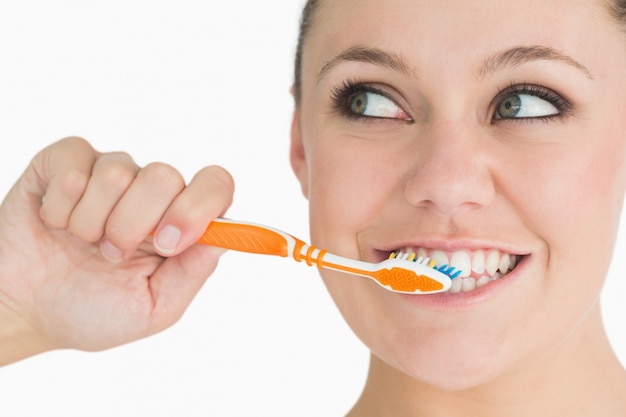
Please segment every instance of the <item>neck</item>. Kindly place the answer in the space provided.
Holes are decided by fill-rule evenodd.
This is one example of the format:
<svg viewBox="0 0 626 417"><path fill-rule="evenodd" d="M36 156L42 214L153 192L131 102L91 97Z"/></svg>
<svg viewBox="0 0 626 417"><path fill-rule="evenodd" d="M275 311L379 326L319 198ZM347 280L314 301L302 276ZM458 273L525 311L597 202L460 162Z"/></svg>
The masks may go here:
<svg viewBox="0 0 626 417"><path fill-rule="evenodd" d="M348 417L380 417L401 415L407 417L458 416L477 415L484 417L505 415L511 417L534 415L551 416L573 415L582 416L626 416L626 374L611 348L602 324L600 309L597 305L594 310L564 342L549 353L540 358L528 359L520 366L483 385L460 391L447 391L418 381L388 365L372 355L368 379L363 394Z"/></svg>

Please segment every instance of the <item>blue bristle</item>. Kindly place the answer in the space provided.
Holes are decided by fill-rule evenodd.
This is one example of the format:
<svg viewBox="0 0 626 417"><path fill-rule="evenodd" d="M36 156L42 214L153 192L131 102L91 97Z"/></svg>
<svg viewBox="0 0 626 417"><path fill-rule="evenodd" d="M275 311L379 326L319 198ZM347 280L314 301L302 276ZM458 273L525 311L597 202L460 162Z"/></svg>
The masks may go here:
<svg viewBox="0 0 626 417"><path fill-rule="evenodd" d="M458 272L455 267L450 266L447 264L437 267L433 268L447 275L452 279L456 278L460 275L462 271L458 270Z"/></svg>
<svg viewBox="0 0 626 417"><path fill-rule="evenodd" d="M453 279L458 278L461 273L463 271L459 270L454 273L455 274L450 275L450 278Z"/></svg>

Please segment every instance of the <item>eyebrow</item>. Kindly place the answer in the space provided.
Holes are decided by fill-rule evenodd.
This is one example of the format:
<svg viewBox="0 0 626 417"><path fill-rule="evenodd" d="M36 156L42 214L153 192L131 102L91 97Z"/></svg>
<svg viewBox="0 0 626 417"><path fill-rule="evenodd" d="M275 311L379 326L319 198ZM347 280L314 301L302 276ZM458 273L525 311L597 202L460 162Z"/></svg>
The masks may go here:
<svg viewBox="0 0 626 417"><path fill-rule="evenodd" d="M591 72L588 68L571 57L553 48L538 45L514 47L495 54L485 59L478 71L480 78L486 78L498 71L508 67L515 67L527 62L538 60L546 60L559 61L569 65L580 71L589 79L594 78ZM378 48L362 46L354 46L343 51L325 63L318 74L318 83L335 67L344 61L363 62L374 64L386 68L406 74L410 73L409 67L403 59L397 54L388 52Z"/></svg>
<svg viewBox="0 0 626 417"><path fill-rule="evenodd" d="M318 75L318 83L335 67L343 61L349 61L370 63L399 72L409 74L409 67L399 55L385 51L379 48L360 46L354 46L343 51L324 64Z"/></svg>
<svg viewBox="0 0 626 417"><path fill-rule="evenodd" d="M591 72L588 68L571 57L553 48L537 45L530 46L520 46L511 48L491 56L485 59L478 72L480 78L486 78L498 71L508 67L516 67L529 61L542 60L559 61L569 65L582 72L587 78L592 79L594 78Z"/></svg>

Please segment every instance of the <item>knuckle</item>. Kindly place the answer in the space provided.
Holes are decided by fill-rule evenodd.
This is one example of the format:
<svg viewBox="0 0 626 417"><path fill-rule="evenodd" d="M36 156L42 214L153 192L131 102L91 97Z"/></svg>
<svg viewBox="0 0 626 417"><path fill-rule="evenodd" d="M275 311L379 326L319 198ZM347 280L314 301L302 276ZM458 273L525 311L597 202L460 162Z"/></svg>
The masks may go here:
<svg viewBox="0 0 626 417"><path fill-rule="evenodd" d="M206 168L206 170L213 179L218 185L218 187L225 190L229 194L233 194L234 190L234 180L231 174L227 170L222 167L217 165L213 165Z"/></svg>
<svg viewBox="0 0 626 417"><path fill-rule="evenodd" d="M184 228L191 228L199 224L208 222L206 210L204 210L202 206L194 204L190 205L186 205L183 207L178 207L176 212L177 218L174 223L180 224Z"/></svg>
<svg viewBox="0 0 626 417"><path fill-rule="evenodd" d="M81 137L77 136L67 136L69 137L62 138L58 143L65 146L75 147L76 146L91 148L91 146L87 140Z"/></svg>
<svg viewBox="0 0 626 417"><path fill-rule="evenodd" d="M116 163L109 163L104 170L102 168L101 179L104 186L110 189L120 190L127 189L133 182L136 176L136 170L133 169L126 164Z"/></svg>
<svg viewBox="0 0 626 417"><path fill-rule="evenodd" d="M56 228L63 228L67 227L70 213L81 198L85 192L89 177L83 173L77 170L70 169L56 175L51 179L45 192L40 210L40 217L49 227Z"/></svg>
<svg viewBox="0 0 626 417"><path fill-rule="evenodd" d="M70 136L62 139L53 144L49 148L53 157L56 157L58 153L69 155L73 157L80 155L84 156L91 155L96 155L97 153L89 142L84 138L76 136Z"/></svg>
<svg viewBox="0 0 626 417"><path fill-rule="evenodd" d="M58 190L62 197L75 201L79 199L83 195L89 180L89 176L81 171L73 169L70 169L65 172L58 175L57 181Z"/></svg>
<svg viewBox="0 0 626 417"><path fill-rule="evenodd" d="M54 229L64 229L67 225L67 218L59 216L53 209L51 209L49 204L43 204L40 209L39 214L41 219L47 227Z"/></svg>
<svg viewBox="0 0 626 417"><path fill-rule="evenodd" d="M159 187L167 189L176 189L181 190L185 184L183 177L175 168L167 164L159 162L153 162L144 167L141 172L141 175L148 177L150 182L155 184Z"/></svg>

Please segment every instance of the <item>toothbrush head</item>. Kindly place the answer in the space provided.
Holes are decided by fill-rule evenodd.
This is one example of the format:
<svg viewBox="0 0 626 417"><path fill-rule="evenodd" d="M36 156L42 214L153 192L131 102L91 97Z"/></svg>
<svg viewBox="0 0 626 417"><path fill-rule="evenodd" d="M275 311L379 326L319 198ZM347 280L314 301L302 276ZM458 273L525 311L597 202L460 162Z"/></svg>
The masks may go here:
<svg viewBox="0 0 626 417"><path fill-rule="evenodd" d="M419 293L434 293L447 291L451 285L451 280L457 277L461 273L455 268L447 265L441 266L437 266L434 261L427 258L417 257L414 253L393 252L388 259L379 264L380 268L376 278L379 283L391 290L397 292L418 294Z"/></svg>

